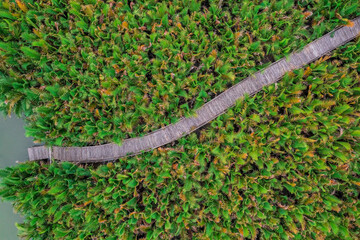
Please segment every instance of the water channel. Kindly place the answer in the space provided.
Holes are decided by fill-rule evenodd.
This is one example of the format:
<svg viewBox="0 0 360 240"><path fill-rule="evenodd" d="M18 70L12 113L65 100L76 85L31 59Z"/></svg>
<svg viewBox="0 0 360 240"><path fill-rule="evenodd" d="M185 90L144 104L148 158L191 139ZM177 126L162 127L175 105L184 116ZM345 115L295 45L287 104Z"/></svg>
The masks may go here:
<svg viewBox="0 0 360 240"><path fill-rule="evenodd" d="M27 148L34 145L31 138L26 138L25 135L24 124L23 120L15 116L5 118L2 114L0 117L0 168L3 168L16 165L16 162L22 162L27 160ZM22 220L20 216L14 212L11 203L7 202L0 201L0 239L9 240L18 240L16 227L14 222L21 222Z"/></svg>

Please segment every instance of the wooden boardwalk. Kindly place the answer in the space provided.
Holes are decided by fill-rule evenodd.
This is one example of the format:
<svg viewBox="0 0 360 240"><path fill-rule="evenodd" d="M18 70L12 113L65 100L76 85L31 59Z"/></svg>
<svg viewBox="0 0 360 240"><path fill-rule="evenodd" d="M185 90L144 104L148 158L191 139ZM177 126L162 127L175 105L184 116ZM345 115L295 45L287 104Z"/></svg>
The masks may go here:
<svg viewBox="0 0 360 240"><path fill-rule="evenodd" d="M283 58L251 76L248 77L225 91L198 109L195 117L182 118L178 122L152 132L142 137L131 138L124 140L121 146L114 144L107 144L95 146L83 147L46 147L44 146L28 148L29 160L53 159L62 161L83 162L98 162L114 160L122 157L140 154L140 153L154 149L172 142L192 132L206 124L223 113L229 108L233 106L237 100L247 94L252 95L261 90L264 86L272 84L278 81L285 73L304 66L323 56L338 47L360 35L360 17L353 20L355 26L338 28L305 46L302 50L291 54L287 59Z"/></svg>

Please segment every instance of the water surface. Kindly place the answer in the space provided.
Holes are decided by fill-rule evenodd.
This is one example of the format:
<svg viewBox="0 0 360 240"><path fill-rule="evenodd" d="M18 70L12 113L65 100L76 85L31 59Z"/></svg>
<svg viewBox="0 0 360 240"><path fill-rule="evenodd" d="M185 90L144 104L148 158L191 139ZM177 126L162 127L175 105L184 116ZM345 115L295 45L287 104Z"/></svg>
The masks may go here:
<svg viewBox="0 0 360 240"><path fill-rule="evenodd" d="M16 161L21 162L26 161L28 157L27 154L27 148L34 145L31 138L26 138L25 135L24 124L23 120L13 116L10 118L6 118L1 115L0 118L0 168L3 168L16 165ZM14 222L22 222L21 217L17 214L14 213L11 203L7 202L2 202L0 199L0 239L7 240L18 240L16 227Z"/></svg>

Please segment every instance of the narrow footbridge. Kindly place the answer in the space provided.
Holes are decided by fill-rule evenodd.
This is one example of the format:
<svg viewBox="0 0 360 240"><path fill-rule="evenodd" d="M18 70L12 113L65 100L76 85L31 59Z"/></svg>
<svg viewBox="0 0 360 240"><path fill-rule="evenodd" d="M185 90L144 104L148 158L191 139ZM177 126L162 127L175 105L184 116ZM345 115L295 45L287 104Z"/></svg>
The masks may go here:
<svg viewBox="0 0 360 240"><path fill-rule="evenodd" d="M136 155L154 149L172 142L192 132L213 120L235 104L236 100L242 97L246 94L253 95L258 92L265 86L275 83L287 72L300 68L312 62L360 35L360 17L352 20L355 24L351 27L346 26L338 28L310 43L301 50L293 53L288 58L283 58L273 63L266 68L246 78L237 84L228 89L213 99L206 103L196 111L196 116L181 119L177 122L157 130L141 137L137 137L124 140L121 146L113 143L95 146L81 147L51 147L41 146L28 148L29 160L53 159L55 160L77 162L100 162L113 160L127 156Z"/></svg>

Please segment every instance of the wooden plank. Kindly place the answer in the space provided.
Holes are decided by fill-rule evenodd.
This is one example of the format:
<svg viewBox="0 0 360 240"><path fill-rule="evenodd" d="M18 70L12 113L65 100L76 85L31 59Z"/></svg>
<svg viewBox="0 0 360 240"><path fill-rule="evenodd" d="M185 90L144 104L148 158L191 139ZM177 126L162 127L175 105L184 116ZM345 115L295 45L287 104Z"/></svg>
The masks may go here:
<svg viewBox="0 0 360 240"><path fill-rule="evenodd" d="M360 17L353 20L355 26L351 27L342 27L337 29L306 45L303 50L291 54L288 59L283 58L273 63L266 68L246 78L242 81L228 89L210 101L206 103L196 111L197 116L186 118L182 118L177 123L172 124L141 137L133 138L124 140L123 145L109 144L96 146L82 147L56 147L48 148L44 146L28 148L29 161L51 158L63 161L84 162L97 162L113 160L117 159L121 157L136 155L146 151L168 144L201 127L220 115L233 105L237 100L246 94L253 95L259 91L265 86L276 82L287 72L304 66L310 63L324 55L358 36L360 32Z"/></svg>
<svg viewBox="0 0 360 240"><path fill-rule="evenodd" d="M37 147L28 148L28 152L29 160L32 161L36 160L49 159L50 157L49 148L48 148L44 146L35 146Z"/></svg>

